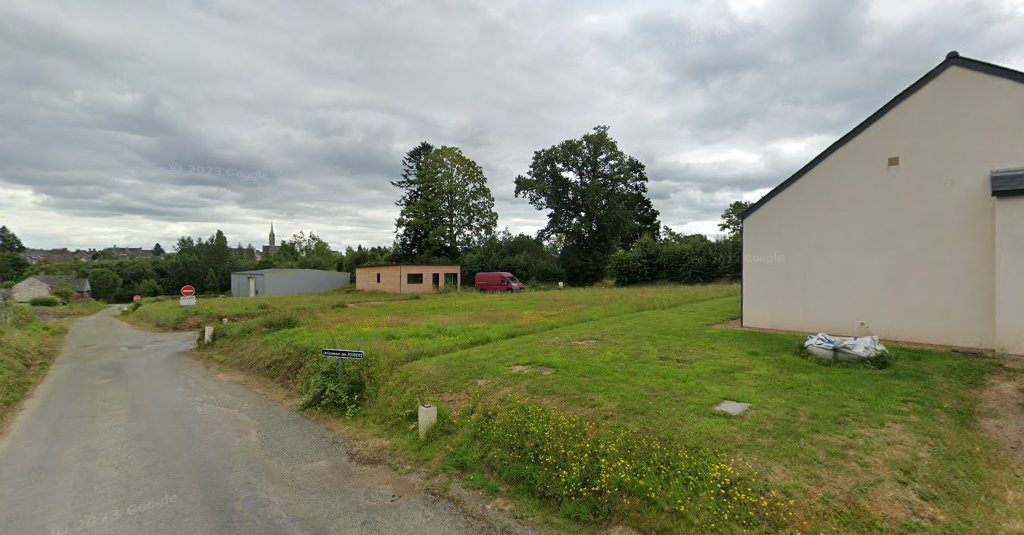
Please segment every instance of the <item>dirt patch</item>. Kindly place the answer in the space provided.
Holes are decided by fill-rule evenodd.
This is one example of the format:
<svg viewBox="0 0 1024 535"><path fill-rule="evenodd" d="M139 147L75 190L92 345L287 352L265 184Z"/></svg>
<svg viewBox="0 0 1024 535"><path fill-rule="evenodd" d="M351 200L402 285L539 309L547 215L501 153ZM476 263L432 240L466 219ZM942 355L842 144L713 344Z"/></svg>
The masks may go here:
<svg viewBox="0 0 1024 535"><path fill-rule="evenodd" d="M526 373L530 371L531 370L531 366L523 365L515 365L510 368L511 372L518 373Z"/></svg>
<svg viewBox="0 0 1024 535"><path fill-rule="evenodd" d="M476 381L476 385L481 388L483 388L491 384L491 381L487 379L480 379Z"/></svg>
<svg viewBox="0 0 1024 535"><path fill-rule="evenodd" d="M1018 374L996 376L988 387L981 392L980 401L988 414L979 419L979 424L983 432L1003 447L1008 454L1019 476L1024 477L1024 389L1024 383Z"/></svg>
<svg viewBox="0 0 1024 535"><path fill-rule="evenodd" d="M205 318L197 317L190 317L181 321L175 326L175 330L180 331L187 331L194 330L198 328L204 324L207 320Z"/></svg>
<svg viewBox="0 0 1024 535"><path fill-rule="evenodd" d="M450 392L443 395L442 399L453 417L459 417L465 407L471 400L471 395L467 390L453 393Z"/></svg>
<svg viewBox="0 0 1024 535"><path fill-rule="evenodd" d="M345 308L352 308L373 307L382 306L398 302L412 300L410 299L394 299L396 300L374 301L354 303L347 303Z"/></svg>
<svg viewBox="0 0 1024 535"><path fill-rule="evenodd" d="M550 375L556 372L553 368L543 367L539 369L539 373L542 375Z"/></svg>
<svg viewBox="0 0 1024 535"><path fill-rule="evenodd" d="M515 505L510 501L501 497L494 499L491 503L486 506L486 508L491 509L495 509L501 511L511 511Z"/></svg>
<svg viewBox="0 0 1024 535"><path fill-rule="evenodd" d="M592 339L587 339L585 340L579 340L571 342L573 345L584 346L590 346L598 344L598 340Z"/></svg>

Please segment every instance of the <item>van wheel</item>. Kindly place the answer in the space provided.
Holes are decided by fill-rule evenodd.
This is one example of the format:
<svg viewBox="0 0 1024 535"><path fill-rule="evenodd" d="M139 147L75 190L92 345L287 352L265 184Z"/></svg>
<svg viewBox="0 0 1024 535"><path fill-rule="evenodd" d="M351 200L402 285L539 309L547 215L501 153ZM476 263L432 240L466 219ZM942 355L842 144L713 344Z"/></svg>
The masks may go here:
<svg viewBox="0 0 1024 535"><path fill-rule="evenodd" d="M510 289L507 290L507 293L511 294L512 292L513 294L514 290L510 288Z"/></svg>

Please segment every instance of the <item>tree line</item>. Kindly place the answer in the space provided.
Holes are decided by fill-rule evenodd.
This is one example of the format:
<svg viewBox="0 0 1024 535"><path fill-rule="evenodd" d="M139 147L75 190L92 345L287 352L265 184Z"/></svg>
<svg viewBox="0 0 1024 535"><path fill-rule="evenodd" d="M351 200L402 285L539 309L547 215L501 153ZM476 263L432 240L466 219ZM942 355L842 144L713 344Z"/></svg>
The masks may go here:
<svg viewBox="0 0 1024 535"><path fill-rule="evenodd" d="M565 282L588 286L609 276L621 285L660 281L699 283L739 278L741 263L740 240L741 214L750 205L736 201L725 211L720 229L728 233L724 239L712 240L701 234L683 235L662 224L647 191L648 180L643 162L621 151L606 126L598 126L578 139L570 139L535 152L527 172L515 178L515 195L546 214L546 224L535 236L499 231L494 201L482 168L456 147L420 143L404 155L400 177L390 183L399 191L395 238L392 246L350 247L338 255L317 234L300 232L283 242L276 253L259 258L253 247L232 246L220 229L208 238L181 237L168 252L156 243L153 257L119 259L100 256L89 262L31 265L20 255L26 248L11 230L0 226L0 279L6 286L36 273L65 274L89 278L96 298L125 302L136 294L147 296L176 293L181 286L189 283L205 294L229 292L231 272L271 268L305 268L354 272L358 266L388 263L461 263L465 280L470 281L480 271L510 271L527 282Z"/></svg>
<svg viewBox="0 0 1024 535"><path fill-rule="evenodd" d="M493 197L481 168L455 147L436 147L424 141L405 154L401 177L391 183L400 191L395 243L389 261L425 263L450 262L463 264L466 280L479 271L510 271L526 281L563 281L586 286L611 275L618 285L662 280L700 282L738 278L741 257L736 233L716 242L702 235L683 236L659 223L659 215L648 195L645 165L619 148L606 126L598 126L578 139L571 139L535 152L528 171L515 179L515 196L525 198L536 210L546 211L547 223L535 236L496 231L497 223ZM725 212L729 228L737 225L746 204L738 201Z"/></svg>

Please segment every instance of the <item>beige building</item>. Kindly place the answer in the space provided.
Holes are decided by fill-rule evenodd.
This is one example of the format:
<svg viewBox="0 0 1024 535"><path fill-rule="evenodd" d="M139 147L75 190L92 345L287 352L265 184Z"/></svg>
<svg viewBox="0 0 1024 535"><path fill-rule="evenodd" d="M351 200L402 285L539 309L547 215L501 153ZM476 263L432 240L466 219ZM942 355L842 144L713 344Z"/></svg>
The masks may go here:
<svg viewBox="0 0 1024 535"><path fill-rule="evenodd" d="M755 204L744 216L743 326L852 335L873 334L887 339L988 349L1024 355L1024 73L952 54Z"/></svg>
<svg viewBox="0 0 1024 535"><path fill-rule="evenodd" d="M356 289L364 291L375 291L406 294L419 293L425 293L446 289L457 290L461 289L461 265L379 265L360 267L356 269Z"/></svg>
<svg viewBox="0 0 1024 535"><path fill-rule="evenodd" d="M91 286L88 279L51 275L34 275L18 283L11 288L11 299L17 302L27 302L36 298L56 297L60 289L67 288L72 292L70 300L75 301L91 298Z"/></svg>

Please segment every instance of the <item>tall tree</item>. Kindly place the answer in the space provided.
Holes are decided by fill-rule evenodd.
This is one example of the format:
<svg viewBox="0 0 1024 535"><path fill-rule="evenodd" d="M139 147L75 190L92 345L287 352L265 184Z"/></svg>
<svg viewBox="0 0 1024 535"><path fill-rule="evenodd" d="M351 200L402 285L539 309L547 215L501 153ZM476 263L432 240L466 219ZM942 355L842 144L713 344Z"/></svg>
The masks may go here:
<svg viewBox="0 0 1024 535"><path fill-rule="evenodd" d="M742 236L742 231L743 221L742 216L745 211L751 207L753 203L742 201L733 201L721 215L722 221L719 225L719 229L727 233L728 237L733 238Z"/></svg>
<svg viewBox="0 0 1024 535"><path fill-rule="evenodd" d="M30 267L30 263L20 254L7 251L0 251L0 282L18 281L22 279L26 272Z"/></svg>
<svg viewBox="0 0 1024 535"><path fill-rule="evenodd" d="M603 277L610 256L619 248L629 248L642 235L658 236L659 232L658 212L653 208L647 192L647 178L644 165L637 159L623 153L609 135L607 126L599 126L579 139L571 139L535 153L528 174L517 176L515 195L525 197L537 210L548 210L548 223L541 232L543 236L561 243L560 260L571 283L591 283Z"/></svg>
<svg viewBox="0 0 1024 535"><path fill-rule="evenodd" d="M288 242L295 250L298 256L297 263L299 268L309 269L332 270L336 268L338 258L330 248L329 244L311 231L307 236L301 231L297 234L293 235L292 240Z"/></svg>
<svg viewBox="0 0 1024 535"><path fill-rule="evenodd" d="M25 247L17 236L6 226L0 226L0 251L15 253L20 253L25 251Z"/></svg>
<svg viewBox="0 0 1024 535"><path fill-rule="evenodd" d="M100 300L109 301L113 300L121 289L123 281L119 275L111 269L105 268L95 268L87 271L86 274L89 281L93 297Z"/></svg>
<svg viewBox="0 0 1024 535"><path fill-rule="evenodd" d="M401 197L395 202L404 211L416 204L422 198L422 190L418 177L419 172L427 158L437 150L433 145L424 141L406 153L403 159L401 178L390 183L401 190ZM416 226L404 228L399 226L396 237L397 254L401 260L411 260L422 253L427 236L423 228Z"/></svg>
<svg viewBox="0 0 1024 535"><path fill-rule="evenodd" d="M416 202L403 208L396 223L400 236L423 236L423 242L405 251L417 257L442 258L455 261L463 249L479 244L488 236L493 235L497 224L497 215L494 209L494 199L486 183L486 178L480 166L464 155L458 148L445 146L434 151L424 160L416 178L419 197Z"/></svg>
<svg viewBox="0 0 1024 535"><path fill-rule="evenodd" d="M165 252L162 246L158 243L156 243L153 247L152 251L154 256L161 256L166 253Z"/></svg>

